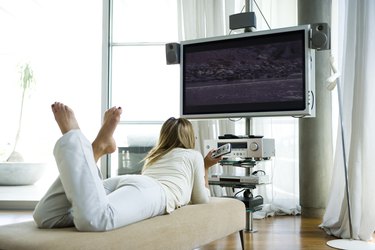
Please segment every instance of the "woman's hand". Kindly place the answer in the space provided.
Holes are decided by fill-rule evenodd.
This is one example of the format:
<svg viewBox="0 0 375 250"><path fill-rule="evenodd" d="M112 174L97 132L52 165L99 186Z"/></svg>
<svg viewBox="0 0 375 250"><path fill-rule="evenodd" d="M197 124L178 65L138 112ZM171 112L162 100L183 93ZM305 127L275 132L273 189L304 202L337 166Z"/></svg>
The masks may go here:
<svg viewBox="0 0 375 250"><path fill-rule="evenodd" d="M213 148L211 151L209 151L207 155L206 155L204 159L204 163L205 169L208 169L219 162L221 159L222 161L222 157L213 158L212 156L211 156L214 150Z"/></svg>

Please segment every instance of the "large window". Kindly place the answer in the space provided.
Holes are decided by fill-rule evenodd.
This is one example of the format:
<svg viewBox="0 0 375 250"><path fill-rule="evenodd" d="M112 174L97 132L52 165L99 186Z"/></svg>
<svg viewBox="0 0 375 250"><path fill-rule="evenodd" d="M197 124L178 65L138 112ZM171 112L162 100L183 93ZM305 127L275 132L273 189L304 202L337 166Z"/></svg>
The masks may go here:
<svg viewBox="0 0 375 250"><path fill-rule="evenodd" d="M132 173L139 171L142 165L141 161L147 152L155 143L162 123L169 117L179 115L179 65L166 65L165 52L165 43L176 42L178 38L177 13L177 2L173 0L140 1L128 0L107 0L108 16L104 23L109 22L108 47L109 59L108 63L109 97L109 106L120 106L124 109L119 127L116 132L118 151L112 156L108 175L114 176L119 174Z"/></svg>
<svg viewBox="0 0 375 250"><path fill-rule="evenodd" d="M101 104L101 86L102 10L102 1L80 0L37 0L5 0L0 2L0 113L1 117L0 142L0 153L4 161L7 148L14 145L17 131L21 107L22 93L20 86L20 69L26 65L30 67L33 73L34 83L25 95L20 138L17 149L23 156L26 162L46 162L47 166L41 179L31 187L10 187L0 186L0 201L7 200L37 200L46 190L57 175L57 169L54 163L52 152L55 141L59 138L60 133L50 110L50 105L55 101L64 102L73 108L82 129L90 140L94 139L95 135L101 124L100 110ZM36 194L30 189L37 190Z"/></svg>

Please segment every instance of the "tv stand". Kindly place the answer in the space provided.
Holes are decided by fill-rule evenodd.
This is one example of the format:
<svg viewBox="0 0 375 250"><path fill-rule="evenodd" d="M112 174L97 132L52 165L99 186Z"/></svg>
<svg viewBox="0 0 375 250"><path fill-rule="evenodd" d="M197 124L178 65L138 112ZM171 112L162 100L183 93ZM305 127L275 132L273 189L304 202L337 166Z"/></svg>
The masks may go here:
<svg viewBox="0 0 375 250"><path fill-rule="evenodd" d="M231 182L209 181L209 185L218 185L223 187L242 188L244 189L243 193L243 197L238 197L236 196L232 197L241 201L245 204L246 210L246 225L245 232L252 233L257 232L253 225L253 213L260 210L263 204L263 198L260 196L253 196L253 191L257 185L269 184L267 183L262 183L260 184ZM252 175L252 168L256 166L257 161L253 160L233 161L229 161L223 160L218 163L223 166L244 167L246 170L246 176Z"/></svg>

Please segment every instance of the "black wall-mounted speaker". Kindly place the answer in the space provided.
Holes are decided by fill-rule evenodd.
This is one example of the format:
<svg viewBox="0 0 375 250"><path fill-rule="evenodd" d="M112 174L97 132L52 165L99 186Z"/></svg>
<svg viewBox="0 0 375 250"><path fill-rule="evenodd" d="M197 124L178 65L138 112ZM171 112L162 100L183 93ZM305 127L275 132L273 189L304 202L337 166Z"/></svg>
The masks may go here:
<svg viewBox="0 0 375 250"><path fill-rule="evenodd" d="M178 43L168 43L164 46L166 46L166 61L168 65L173 64L179 64L180 62L180 44Z"/></svg>
<svg viewBox="0 0 375 250"><path fill-rule="evenodd" d="M311 24L312 34L311 43L311 47L312 49L321 50L328 50L331 48L330 37L330 29L328 24L326 23L314 23L316 24Z"/></svg>

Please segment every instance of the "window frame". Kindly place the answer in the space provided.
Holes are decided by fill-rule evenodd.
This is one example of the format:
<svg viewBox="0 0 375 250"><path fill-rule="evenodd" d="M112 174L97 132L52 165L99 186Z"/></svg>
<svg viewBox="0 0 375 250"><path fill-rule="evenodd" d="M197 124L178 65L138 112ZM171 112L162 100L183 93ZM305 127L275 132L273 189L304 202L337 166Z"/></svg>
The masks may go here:
<svg viewBox="0 0 375 250"><path fill-rule="evenodd" d="M114 47L134 46L165 46L166 42L114 42L113 39L113 0L103 0L103 32L102 63L102 86L101 115L103 116L107 109L113 106L112 101L112 74L113 66L112 68L113 50ZM112 169L112 164L116 164L115 163L110 155L106 155L101 158L100 167L101 173L102 171L103 178L107 178L111 177ZM128 125L162 125L164 121L162 120L143 120L141 121L133 120L131 121L120 121L119 126Z"/></svg>

